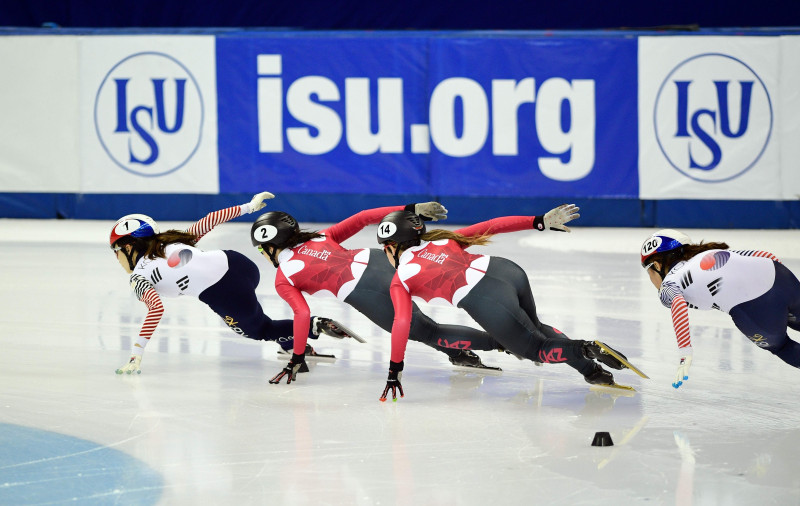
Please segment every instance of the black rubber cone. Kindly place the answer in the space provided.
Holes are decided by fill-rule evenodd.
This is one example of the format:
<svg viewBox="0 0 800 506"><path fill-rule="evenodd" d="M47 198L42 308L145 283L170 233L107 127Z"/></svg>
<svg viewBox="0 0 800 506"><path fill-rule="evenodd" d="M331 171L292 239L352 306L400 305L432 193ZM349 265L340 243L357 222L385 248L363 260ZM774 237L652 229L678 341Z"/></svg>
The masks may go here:
<svg viewBox="0 0 800 506"><path fill-rule="evenodd" d="M591 445L594 446L613 446L613 442L609 432L596 432Z"/></svg>

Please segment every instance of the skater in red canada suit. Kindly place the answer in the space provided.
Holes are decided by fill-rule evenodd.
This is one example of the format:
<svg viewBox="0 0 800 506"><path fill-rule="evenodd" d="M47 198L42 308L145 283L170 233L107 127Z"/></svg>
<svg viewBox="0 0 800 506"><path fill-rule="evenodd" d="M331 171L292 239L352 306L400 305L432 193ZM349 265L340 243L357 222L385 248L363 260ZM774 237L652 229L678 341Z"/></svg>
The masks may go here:
<svg viewBox="0 0 800 506"><path fill-rule="evenodd" d="M407 205L364 210L338 223L318 232L301 231L295 218L285 212L268 212L258 218L251 227L251 241L278 270L275 283L276 292L292 307L294 314L294 336L306 335L309 324L309 308L304 295L334 297L356 309L384 330L390 331L394 314L389 289L394 270L380 249L345 249L341 243L369 225L375 224L389 212L410 209L430 220L446 218L446 209L436 201ZM465 326L437 324L413 306L410 328L411 339L424 343L447 354L453 364L466 367L487 368L472 350L498 350L498 343L486 332ZM294 353L287 366L269 382L277 384L285 377L288 384L294 381L297 373L305 371L305 339L295 338ZM343 329L345 333L352 334L349 329Z"/></svg>
<svg viewBox="0 0 800 506"><path fill-rule="evenodd" d="M413 296L429 302L436 301L464 309L480 326L499 341L500 345L517 356L544 363L565 363L579 372L589 384L614 385L613 375L601 367L595 360L615 369L621 369L623 365L594 342L569 339L566 335L539 320L527 275L517 264L505 258L469 253L466 248L487 243L490 235L531 229L571 232L564 224L579 217L577 206L564 204L542 216L513 216L497 218L454 231L442 230L426 231L425 225L416 214L406 211L395 211L385 216L378 226L377 237L391 263L397 270L390 287L395 314L392 330L392 346L388 380L380 400L385 401L390 390L393 400L404 394L400 380L408 337Z"/></svg>
<svg viewBox="0 0 800 506"><path fill-rule="evenodd" d="M735 326L752 342L792 366L800 368L800 343L788 338L787 327L800 331L800 283L794 274L771 253L758 250L730 250L726 243L716 242L693 244L687 235L671 228L654 232L641 246L641 263L658 292L660 300L665 307L670 308L679 351L679 363L673 387L678 389L688 378L693 355L688 316L689 307L704 310L716 309L729 314Z"/></svg>
<svg viewBox="0 0 800 506"><path fill-rule="evenodd" d="M127 363L116 370L117 374L141 373L140 365L143 353L163 315L162 297L194 296L209 306L233 330L245 338L277 341L282 348L291 350L293 343L293 328L291 320L272 320L263 312L255 292L259 279L259 271L255 263L240 253L228 250L202 251L195 244L216 226L239 216L262 209L265 205L264 200L274 198L270 192L260 192L248 203L212 212L183 231L171 230L161 232L156 222L148 216L141 214L126 215L115 222L110 235L110 245L120 265L130 276L130 285L137 298L146 305L148 312L138 336L132 344L131 356ZM337 330L338 323L327 318L315 317L314 325L307 335L315 339L320 332L339 338L345 337Z"/></svg>

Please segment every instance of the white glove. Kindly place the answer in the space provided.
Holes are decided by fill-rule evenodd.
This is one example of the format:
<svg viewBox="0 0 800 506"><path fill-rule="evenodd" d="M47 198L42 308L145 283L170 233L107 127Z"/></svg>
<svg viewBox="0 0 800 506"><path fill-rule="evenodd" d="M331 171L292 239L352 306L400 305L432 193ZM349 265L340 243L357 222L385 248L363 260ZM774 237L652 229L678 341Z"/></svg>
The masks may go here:
<svg viewBox="0 0 800 506"><path fill-rule="evenodd" d="M132 355L128 362L115 371L117 375L118 374L131 374L134 372L138 374L141 374L140 365L142 357L141 355Z"/></svg>
<svg viewBox="0 0 800 506"><path fill-rule="evenodd" d="M675 382L672 383L672 386L677 389L689 378L688 373L692 360L692 351L691 347L688 347L680 349L681 355L676 375Z"/></svg>
<svg viewBox="0 0 800 506"><path fill-rule="evenodd" d="M255 195L252 199L248 204L250 208L250 213L255 212L265 207L267 205L263 201L268 199L272 199L275 197L272 193L264 191Z"/></svg>
<svg viewBox="0 0 800 506"><path fill-rule="evenodd" d="M572 232L568 227L564 226L564 224L580 217L578 213L580 208L572 204L564 204L547 212L543 217L543 221L545 228L552 230L567 232Z"/></svg>
<svg viewBox="0 0 800 506"><path fill-rule="evenodd" d="M414 213L433 221L443 220L447 218L447 209L441 204L435 201L433 202L419 203L414 205Z"/></svg>

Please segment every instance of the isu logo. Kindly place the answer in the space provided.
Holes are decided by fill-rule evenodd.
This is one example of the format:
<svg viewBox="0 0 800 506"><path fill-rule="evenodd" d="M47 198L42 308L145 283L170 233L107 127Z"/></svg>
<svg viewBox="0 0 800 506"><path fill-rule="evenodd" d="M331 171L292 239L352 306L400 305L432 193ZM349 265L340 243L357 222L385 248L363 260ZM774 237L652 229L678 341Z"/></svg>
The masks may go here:
<svg viewBox="0 0 800 506"><path fill-rule="evenodd" d="M103 148L116 165L129 172L142 176L161 176L175 171L187 163L199 147L203 125L203 100L197 81L186 67L176 59L166 54L154 52L143 52L128 56L111 68L100 84L95 101L94 120L97 136Z"/></svg>
<svg viewBox="0 0 800 506"><path fill-rule="evenodd" d="M695 55L679 64L667 75L659 88L653 114L656 139L665 158L677 171L694 180L712 183L725 181L738 177L756 164L769 143L774 118L769 92L761 78L744 62L731 56L717 53Z"/></svg>

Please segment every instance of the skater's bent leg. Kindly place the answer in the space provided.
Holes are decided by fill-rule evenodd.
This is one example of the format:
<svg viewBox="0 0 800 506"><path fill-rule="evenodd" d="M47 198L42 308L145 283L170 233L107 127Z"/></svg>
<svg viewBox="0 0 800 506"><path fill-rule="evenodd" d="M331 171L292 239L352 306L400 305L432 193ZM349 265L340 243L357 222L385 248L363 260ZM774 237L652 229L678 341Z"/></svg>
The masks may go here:
<svg viewBox="0 0 800 506"><path fill-rule="evenodd" d="M515 290L520 308L527 314L531 321L537 322L538 320L535 303L527 273L517 264L510 260L502 257L492 257L487 269L487 276L503 280L510 284Z"/></svg>
<svg viewBox="0 0 800 506"><path fill-rule="evenodd" d="M198 298L207 305L235 332L243 337L258 340L275 340L285 349L291 349L293 345L293 323L292 319L282 320L273 320L264 313L255 292L259 277L257 266L241 253L226 250L230 269L218 282L201 293Z"/></svg>
<svg viewBox="0 0 800 506"><path fill-rule="evenodd" d="M572 341L560 336L550 337L532 322L525 311L519 306L516 293L512 286L500 280L484 277L470 294L461 301L459 306L464 309L505 348L518 355L539 362L558 363L563 362L584 375L592 371L595 366L594 362L586 358L583 353L581 341Z"/></svg>
<svg viewBox="0 0 800 506"><path fill-rule="evenodd" d="M786 332L787 326L787 313L786 306L778 303L775 299L776 294L774 288L760 297L738 305L731 309L729 313L736 327L752 342L761 348L767 350L792 366L800 368L800 344L790 339Z"/></svg>
<svg viewBox="0 0 800 506"><path fill-rule="evenodd" d="M387 332L391 332L394 315L394 310L389 291L389 287L395 271L387 261L384 253L380 250L371 250L368 266L358 284L345 300L346 303L363 314L374 323ZM427 345L445 353L449 356L459 355L460 349L489 350L497 349L497 343L491 336L484 332L470 327L453 325L440 325L426 315L414 304L412 308L412 319L409 337L410 339Z"/></svg>
<svg viewBox="0 0 800 506"><path fill-rule="evenodd" d="M768 348L768 351L770 351L786 363L800 369L800 343L798 343L786 336L786 339L783 347L779 350L775 350Z"/></svg>
<svg viewBox="0 0 800 506"><path fill-rule="evenodd" d="M489 333L471 327L459 325L437 324L436 343L438 346L448 348L467 349L475 351L492 351L497 350L501 347L497 340L492 337Z"/></svg>

